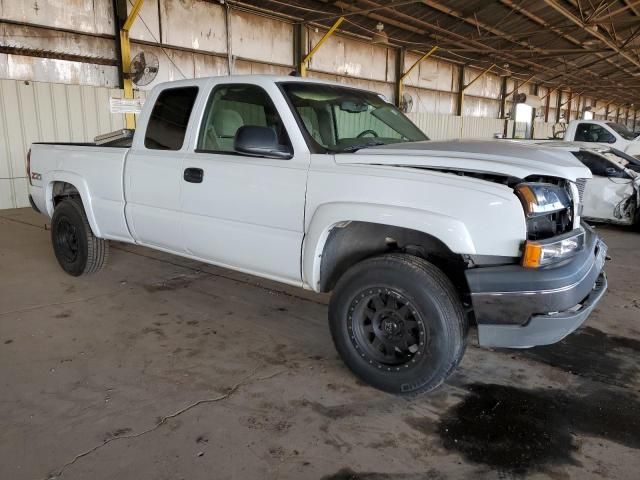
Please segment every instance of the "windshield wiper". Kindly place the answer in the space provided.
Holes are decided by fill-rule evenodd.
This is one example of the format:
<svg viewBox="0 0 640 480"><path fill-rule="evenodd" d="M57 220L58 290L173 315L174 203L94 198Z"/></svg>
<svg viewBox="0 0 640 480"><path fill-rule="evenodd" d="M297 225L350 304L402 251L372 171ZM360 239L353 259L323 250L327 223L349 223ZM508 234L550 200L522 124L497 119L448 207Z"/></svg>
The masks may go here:
<svg viewBox="0 0 640 480"><path fill-rule="evenodd" d="M376 146L385 145L386 143L382 141L372 141L374 142L369 142L365 144L361 144L351 145L339 150L338 152L346 153L347 152L354 152L360 149L370 147Z"/></svg>

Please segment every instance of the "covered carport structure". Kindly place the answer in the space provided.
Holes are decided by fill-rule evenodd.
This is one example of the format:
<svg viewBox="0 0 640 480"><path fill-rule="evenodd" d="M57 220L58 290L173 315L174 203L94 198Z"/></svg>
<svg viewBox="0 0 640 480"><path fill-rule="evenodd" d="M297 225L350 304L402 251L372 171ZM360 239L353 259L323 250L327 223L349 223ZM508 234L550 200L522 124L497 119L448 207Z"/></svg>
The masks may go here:
<svg viewBox="0 0 640 480"><path fill-rule="evenodd" d="M562 108L571 109L571 103L586 97L594 97L593 109L604 104L604 117L615 116L616 121L634 119L640 92L640 59L638 55L640 28L640 3L631 0L607 2L543 0L520 2L505 0L487 2L482 0L468 1L398 0L389 2L300 0L285 2L279 0L253 1L231 2L231 4L246 5L271 14L283 15L299 24L328 29L340 18L339 30L376 41L383 41L398 48L401 53L396 64L396 78L400 79L407 69L402 54L406 50L428 52L436 46L433 56L458 64L461 72L458 93L460 99L469 83L464 73L465 67L474 67L500 75L505 81L509 78L516 79L515 89L502 88L501 101L527 84L572 92L567 99L557 96L556 105L550 105L550 95L546 95L546 121L551 106L558 112L555 121L559 121ZM306 53L302 48L297 51L297 60L301 65ZM618 103L614 112L607 107L614 102ZM458 100L458 115L463 103ZM303 38L297 45L306 44ZM300 36L305 30L298 29Z"/></svg>

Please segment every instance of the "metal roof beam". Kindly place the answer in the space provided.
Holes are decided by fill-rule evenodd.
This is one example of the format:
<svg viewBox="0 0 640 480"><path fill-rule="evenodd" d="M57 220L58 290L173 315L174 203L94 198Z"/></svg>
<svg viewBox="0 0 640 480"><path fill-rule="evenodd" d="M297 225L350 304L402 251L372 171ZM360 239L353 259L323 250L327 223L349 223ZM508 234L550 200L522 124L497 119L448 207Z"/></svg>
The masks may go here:
<svg viewBox="0 0 640 480"><path fill-rule="evenodd" d="M525 9L525 8L511 0L500 0L502 4L521 14L527 18L564 39L578 46L582 46L582 42L571 35L565 33L560 29L548 23L543 19ZM617 69L623 68L627 74L631 75L634 73L627 69L619 66L608 56L601 54L595 54L600 60L591 64L594 65L601 61L605 61Z"/></svg>
<svg viewBox="0 0 640 480"><path fill-rule="evenodd" d="M482 29L507 40L522 47L527 47L531 53L538 52L545 54L548 52L543 48L531 45L528 42L516 39L509 34L499 29L478 20L477 16L471 17L465 16L461 13L455 10L445 6L438 2L431 0L422 0L423 4L439 12L446 14L477 28L482 28ZM600 78L600 75L571 62L566 63L573 67L578 71L585 71L597 78ZM504 52L510 52L510 50L501 50ZM513 52L517 54L522 52ZM577 53L578 51L573 52Z"/></svg>
<svg viewBox="0 0 640 480"><path fill-rule="evenodd" d="M624 51L619 48L620 47L593 27L585 23L562 5L561 5L554 0L543 0L546 4L561 14L566 18L574 23L595 38L601 41L615 51L621 56L638 68L640 68L640 62Z"/></svg>

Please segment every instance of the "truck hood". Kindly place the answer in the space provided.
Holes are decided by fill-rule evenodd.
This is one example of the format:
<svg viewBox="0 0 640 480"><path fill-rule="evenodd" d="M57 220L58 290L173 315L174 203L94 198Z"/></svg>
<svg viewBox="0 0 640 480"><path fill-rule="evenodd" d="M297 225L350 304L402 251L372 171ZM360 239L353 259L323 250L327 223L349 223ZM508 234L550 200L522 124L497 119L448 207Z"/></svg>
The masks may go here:
<svg viewBox="0 0 640 480"><path fill-rule="evenodd" d="M450 141L426 141L401 143L365 148L351 154L336 154L336 162L340 164L356 164L383 165L476 172L504 175L523 179L532 175L552 176L574 181L578 178L591 178L591 172L569 152L547 147L500 140L491 141L473 140L454 140Z"/></svg>

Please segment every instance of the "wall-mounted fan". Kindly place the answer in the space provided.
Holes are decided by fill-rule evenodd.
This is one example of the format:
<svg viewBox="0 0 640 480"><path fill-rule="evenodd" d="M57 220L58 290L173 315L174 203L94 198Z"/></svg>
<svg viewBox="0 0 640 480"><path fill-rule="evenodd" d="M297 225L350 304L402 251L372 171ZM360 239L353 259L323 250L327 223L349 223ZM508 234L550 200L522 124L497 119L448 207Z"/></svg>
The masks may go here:
<svg viewBox="0 0 640 480"><path fill-rule="evenodd" d="M400 110L405 113L411 112L411 111L413 107L413 99L411 95L407 93L403 93L402 95L402 99L400 103Z"/></svg>
<svg viewBox="0 0 640 480"><path fill-rule="evenodd" d="M132 59L130 66L130 78L133 83L138 86L143 86L147 85L153 81L157 74L159 69L159 62L157 57L155 54L148 52L140 52Z"/></svg>

